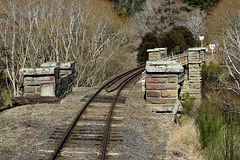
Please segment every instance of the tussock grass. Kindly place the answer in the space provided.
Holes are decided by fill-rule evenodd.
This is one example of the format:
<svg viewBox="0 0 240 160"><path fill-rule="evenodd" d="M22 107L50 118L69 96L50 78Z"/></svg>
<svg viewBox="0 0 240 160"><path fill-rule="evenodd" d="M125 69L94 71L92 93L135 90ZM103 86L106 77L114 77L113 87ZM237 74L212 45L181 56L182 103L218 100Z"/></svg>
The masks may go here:
<svg viewBox="0 0 240 160"><path fill-rule="evenodd" d="M192 158L190 159L196 159L201 160L205 159L204 155L201 149L201 144L199 140L200 140L199 138L197 126L195 124L195 119L196 118L185 115L181 118L182 126L177 126L175 130L170 134L170 138L173 142L174 143L178 145L178 147L186 148L188 153L184 153L189 155L187 156Z"/></svg>
<svg viewBox="0 0 240 160"><path fill-rule="evenodd" d="M213 160L239 160L240 158L239 151L240 147L239 132L239 124L237 124L231 117L234 115L225 114L224 116L220 111L216 110L205 110L200 112L197 118L197 124L196 122L199 132L200 140L202 149L206 150L208 159Z"/></svg>

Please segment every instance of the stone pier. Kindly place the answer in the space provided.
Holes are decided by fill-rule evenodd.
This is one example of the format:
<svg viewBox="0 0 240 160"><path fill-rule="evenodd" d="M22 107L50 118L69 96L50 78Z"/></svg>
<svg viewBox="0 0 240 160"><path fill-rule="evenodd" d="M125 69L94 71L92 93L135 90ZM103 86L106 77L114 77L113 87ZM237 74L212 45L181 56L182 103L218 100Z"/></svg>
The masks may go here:
<svg viewBox="0 0 240 160"><path fill-rule="evenodd" d="M188 51L188 90L190 96L195 97L195 104L200 104L202 96L201 95L202 80L201 73L201 63L202 65L205 61L205 54L206 48L189 48Z"/></svg>
<svg viewBox="0 0 240 160"><path fill-rule="evenodd" d="M157 48L153 49L148 49L147 51L149 55L149 61L157 61L162 59L163 58L167 57L167 48Z"/></svg>
<svg viewBox="0 0 240 160"><path fill-rule="evenodd" d="M53 97L57 97L61 99L65 97L70 93L71 93L72 89L74 86L75 62L62 63L58 63L46 62L48 63L43 63L40 68L23 68L20 70L20 74L24 75L23 84L24 88L24 92L23 96L27 97L48 96Z"/></svg>
<svg viewBox="0 0 240 160"><path fill-rule="evenodd" d="M178 98L179 80L179 75L181 75L184 71L184 69L180 63L173 61L147 61L146 66L146 107L155 112L167 112L172 111L175 103Z"/></svg>

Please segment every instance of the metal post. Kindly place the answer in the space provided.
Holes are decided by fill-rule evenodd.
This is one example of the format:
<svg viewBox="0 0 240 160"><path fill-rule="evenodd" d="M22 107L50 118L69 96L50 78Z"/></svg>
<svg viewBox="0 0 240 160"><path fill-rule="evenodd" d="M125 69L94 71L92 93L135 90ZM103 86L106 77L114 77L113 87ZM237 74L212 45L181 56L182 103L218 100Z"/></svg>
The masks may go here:
<svg viewBox="0 0 240 160"><path fill-rule="evenodd" d="M201 42L201 47L203 47L203 44L204 36L199 36L199 38Z"/></svg>

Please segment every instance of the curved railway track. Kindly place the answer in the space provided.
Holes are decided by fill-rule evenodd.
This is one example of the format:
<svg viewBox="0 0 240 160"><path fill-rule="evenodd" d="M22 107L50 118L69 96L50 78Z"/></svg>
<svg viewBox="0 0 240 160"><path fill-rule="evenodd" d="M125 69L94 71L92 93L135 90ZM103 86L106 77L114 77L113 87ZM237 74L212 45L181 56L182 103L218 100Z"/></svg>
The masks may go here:
<svg viewBox="0 0 240 160"><path fill-rule="evenodd" d="M117 103L121 110L121 106L125 101L126 97L120 97L120 94L123 89L127 85L144 71L146 67L142 66L124 73L110 80L97 91L93 96L87 98L90 98L83 107L65 132L59 135L62 136L53 154L51 155L50 160L59 159L99 159L103 160L107 158L107 145L110 143L115 143L121 141L123 141L122 136L119 135L114 128L118 126L118 124L121 120L121 117L112 117L113 113L118 111L113 109Z"/></svg>

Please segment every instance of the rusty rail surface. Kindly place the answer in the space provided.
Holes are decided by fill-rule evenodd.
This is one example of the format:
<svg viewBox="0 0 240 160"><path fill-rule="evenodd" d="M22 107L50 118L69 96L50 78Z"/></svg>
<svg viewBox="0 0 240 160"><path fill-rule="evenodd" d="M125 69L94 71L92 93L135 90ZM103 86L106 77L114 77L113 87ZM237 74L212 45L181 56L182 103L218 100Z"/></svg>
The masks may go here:
<svg viewBox="0 0 240 160"><path fill-rule="evenodd" d="M104 160L105 158L107 145L108 139L108 137L111 119L113 110L118 97L122 90L130 81L143 72L143 70L141 70L135 73L131 76L125 80L124 81L123 85L121 85L121 87L118 91L116 95L112 104L108 118L106 130L104 140L102 151L101 160Z"/></svg>
<svg viewBox="0 0 240 160"><path fill-rule="evenodd" d="M111 117L114 106L122 89L133 79L137 76L141 74L145 69L145 66L140 66L142 67L139 67L124 73L118 76L113 78L107 82L90 98L83 107L77 115L73 121L70 125L58 144L50 158L50 160L54 160L58 155L62 148L72 131L74 127L85 110L97 95L104 89L105 89L109 92L113 91L114 90L119 89L112 103L109 114L107 122L107 127L105 133L103 144L102 154L101 159L104 160L105 158L107 144L108 138L108 133L111 120Z"/></svg>

